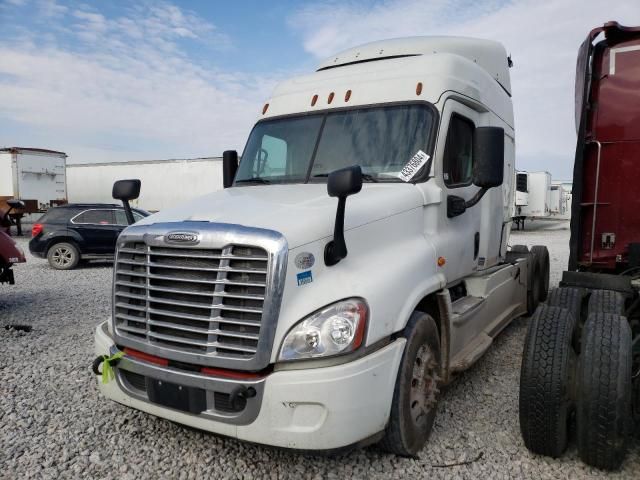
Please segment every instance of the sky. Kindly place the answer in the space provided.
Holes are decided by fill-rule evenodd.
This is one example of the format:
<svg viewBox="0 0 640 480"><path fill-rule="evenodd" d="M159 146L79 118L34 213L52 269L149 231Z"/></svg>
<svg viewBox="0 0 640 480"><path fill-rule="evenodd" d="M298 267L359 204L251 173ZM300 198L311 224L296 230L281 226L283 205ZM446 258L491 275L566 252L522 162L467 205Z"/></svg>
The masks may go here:
<svg viewBox="0 0 640 480"><path fill-rule="evenodd" d="M575 138L573 95L576 52L589 30L611 19L627 25L640 25L640 5L637 0L393 0L225 1L130 1L0 0L0 146L26 146L66 151L71 163L219 156L225 149L241 150L263 104L279 80L313 71L322 59L344 49L374 40L417 35L462 35L502 41L515 63L511 70L516 129L516 165L520 170L549 170L555 179L571 179Z"/></svg>

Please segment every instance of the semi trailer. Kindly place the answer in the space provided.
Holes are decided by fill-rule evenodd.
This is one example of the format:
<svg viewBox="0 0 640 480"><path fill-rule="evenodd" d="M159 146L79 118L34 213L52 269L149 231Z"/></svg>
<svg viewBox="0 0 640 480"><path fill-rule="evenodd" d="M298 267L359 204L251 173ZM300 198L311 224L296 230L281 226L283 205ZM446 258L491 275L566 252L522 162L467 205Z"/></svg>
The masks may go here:
<svg viewBox="0 0 640 480"><path fill-rule="evenodd" d="M206 158L156 160L78 164L67 165L68 198L70 203L112 203L110 188L116 180L124 178L137 178L150 188L146 188L135 202L135 206L151 212L155 212L176 204L185 202L222 188L222 157L210 157Z"/></svg>
<svg viewBox="0 0 640 480"><path fill-rule="evenodd" d="M50 207L67 203L66 176L66 154L62 152L38 148L9 147L0 149L0 210L9 209L8 200L20 200L23 204L22 208L12 208L10 215L11 219L16 225L19 235L22 235L21 222L24 215L43 213Z"/></svg>
<svg viewBox="0 0 640 480"><path fill-rule="evenodd" d="M533 220L547 218L551 215L551 174L545 171L529 172L519 171L516 175L516 188L514 221L517 229L524 229L526 219Z"/></svg>
<svg viewBox="0 0 640 480"><path fill-rule="evenodd" d="M415 455L425 444L433 425L441 387L476 362L513 318L532 312L548 292L549 256L545 247L509 246L514 190L515 139L509 70L511 62L503 46L493 41L453 37L418 37L377 42L346 50L324 61L314 73L286 81L276 88L251 131L239 164L235 150L223 153L223 190L160 212L126 228L118 238L114 270L112 316L96 327L94 369L102 395L122 404L188 426L243 440L280 447L327 452L378 442L388 451L401 455ZM120 183L114 191L125 205L137 196L136 188Z"/></svg>
<svg viewBox="0 0 640 480"><path fill-rule="evenodd" d="M595 467L609 470L621 467L629 446L629 438L640 426L640 308L640 200L634 187L640 176L640 27L623 27L614 21L591 31L579 50L576 74L576 116L577 138L572 189L570 257L559 288L550 292L545 303L539 306L529 325L523 356L520 386L520 425L525 445L535 453L556 457L560 457L568 445L568 432L575 421L578 452L582 460Z"/></svg>

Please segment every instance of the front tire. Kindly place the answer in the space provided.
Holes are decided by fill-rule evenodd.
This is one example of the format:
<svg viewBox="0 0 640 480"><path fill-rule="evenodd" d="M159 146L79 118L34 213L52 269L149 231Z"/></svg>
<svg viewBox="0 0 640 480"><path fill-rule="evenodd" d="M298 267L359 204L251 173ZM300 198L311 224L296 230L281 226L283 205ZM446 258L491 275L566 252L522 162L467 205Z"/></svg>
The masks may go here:
<svg viewBox="0 0 640 480"><path fill-rule="evenodd" d="M80 260L80 254L76 246L70 243L64 242L57 243L50 247L47 253L47 258L51 267L58 270L69 270L76 267Z"/></svg>
<svg viewBox="0 0 640 480"><path fill-rule="evenodd" d="M407 341L396 381L390 415L384 438L380 441L380 447L389 452L402 456L415 457L427 442L433 426L436 414L439 376L441 361L440 341L436 324L433 318L427 314L416 311L412 315L403 334Z"/></svg>

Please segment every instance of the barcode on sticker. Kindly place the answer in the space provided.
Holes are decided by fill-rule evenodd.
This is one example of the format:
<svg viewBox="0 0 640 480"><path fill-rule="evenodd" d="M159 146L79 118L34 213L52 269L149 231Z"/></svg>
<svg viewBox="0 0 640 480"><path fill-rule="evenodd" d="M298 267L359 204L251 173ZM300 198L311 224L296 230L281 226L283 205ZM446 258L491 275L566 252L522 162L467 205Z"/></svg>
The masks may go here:
<svg viewBox="0 0 640 480"><path fill-rule="evenodd" d="M431 157L420 149L407 163L398 174L398 178L405 182L409 182L416 174L426 163L429 159Z"/></svg>

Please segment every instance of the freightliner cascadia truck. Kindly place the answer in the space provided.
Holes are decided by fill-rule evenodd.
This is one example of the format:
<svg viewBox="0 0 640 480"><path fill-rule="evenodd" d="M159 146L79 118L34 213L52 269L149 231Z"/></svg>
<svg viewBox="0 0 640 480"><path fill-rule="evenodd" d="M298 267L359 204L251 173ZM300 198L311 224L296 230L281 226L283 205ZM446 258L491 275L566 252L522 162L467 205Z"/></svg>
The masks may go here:
<svg viewBox="0 0 640 480"><path fill-rule="evenodd" d="M533 452L558 458L566 450L571 424L575 422L579 456L588 464L601 469L618 469L622 464L634 433L640 433L640 282L640 197L637 190L640 179L640 27L623 27L614 21L591 31L579 50L576 77L576 126L578 131L573 181L569 264L559 288L549 293L546 303L540 305L530 323L525 344L520 385L520 424L525 445Z"/></svg>
<svg viewBox="0 0 640 480"><path fill-rule="evenodd" d="M223 164L225 188L178 208L169 208L126 228L118 239L114 271L112 318L96 327L94 372L104 377L98 383L103 395L127 406L186 425L238 439L292 449L332 451L376 442L398 455L415 455L426 442L434 422L439 389L481 357L493 340L514 318L532 311L548 292L549 258L545 247L508 247L513 203L515 139L508 56L503 46L491 41L451 37L424 37L384 41L350 49L328 59L312 74L287 80L276 88L250 134L239 163L236 151L226 151ZM127 204L140 190L132 180L114 184L114 196Z"/></svg>

